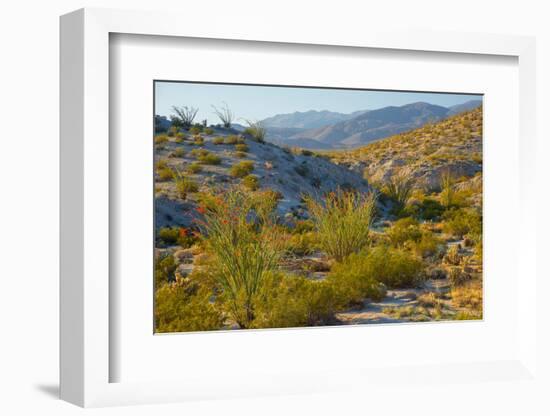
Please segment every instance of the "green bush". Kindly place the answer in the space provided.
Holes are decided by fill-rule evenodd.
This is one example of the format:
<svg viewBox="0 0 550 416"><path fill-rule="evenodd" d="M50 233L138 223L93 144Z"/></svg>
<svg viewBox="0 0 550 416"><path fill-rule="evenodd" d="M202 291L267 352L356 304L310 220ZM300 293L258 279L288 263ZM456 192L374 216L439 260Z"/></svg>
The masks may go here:
<svg viewBox="0 0 550 416"><path fill-rule="evenodd" d="M159 135L154 138L155 144L162 144L168 142L168 136L166 135Z"/></svg>
<svg viewBox="0 0 550 416"><path fill-rule="evenodd" d="M245 130L244 133L250 136L255 141L260 143L264 143L267 132L266 128L263 126L262 122L258 121L252 121L246 120L249 125Z"/></svg>
<svg viewBox="0 0 550 416"><path fill-rule="evenodd" d="M325 281L312 281L302 277L274 274L255 298L255 304L256 316L251 326L255 328L276 328L327 325L335 322L335 314L343 305L337 289L331 284Z"/></svg>
<svg viewBox="0 0 550 416"><path fill-rule="evenodd" d="M215 145L219 145L224 144L224 138L222 137L215 137L212 141L213 144Z"/></svg>
<svg viewBox="0 0 550 416"><path fill-rule="evenodd" d="M229 135L225 137L224 143L229 145L233 145L237 144L239 140L239 136L237 135Z"/></svg>
<svg viewBox="0 0 550 416"><path fill-rule="evenodd" d="M407 250L389 247L381 245L373 248L368 253L366 261L376 280L384 284L389 288L411 287L417 285L424 277L424 266L421 260Z"/></svg>
<svg viewBox="0 0 550 416"><path fill-rule="evenodd" d="M175 134L175 142L178 143L183 143L186 137L185 133L179 132Z"/></svg>
<svg viewBox="0 0 550 416"><path fill-rule="evenodd" d="M197 162L194 162L189 165L188 165L186 169L188 173L195 174L201 172L203 168L202 168L201 164Z"/></svg>
<svg viewBox="0 0 550 416"><path fill-rule="evenodd" d="M247 157L247 153L240 151L236 151L238 152L234 152L234 156L238 158L243 158Z"/></svg>
<svg viewBox="0 0 550 416"><path fill-rule="evenodd" d="M214 134L214 130L213 129L208 127L203 130L204 134L209 135L210 135Z"/></svg>
<svg viewBox="0 0 550 416"><path fill-rule="evenodd" d="M375 301L381 300L385 295L385 289L378 279L377 260L375 255L368 256L362 253L352 254L346 258L340 263L336 263L332 268L327 280L339 288L342 297L348 305L362 305L365 298L369 298Z"/></svg>
<svg viewBox="0 0 550 416"><path fill-rule="evenodd" d="M372 220L375 213L375 197L374 193L366 194L351 192L346 192L339 189L335 192L332 192L325 197L323 201L319 201L309 196L304 197L308 209L317 230L320 247L330 256L339 261L351 254L360 251L369 243L369 233Z"/></svg>
<svg viewBox="0 0 550 416"><path fill-rule="evenodd" d="M179 236L179 228L177 227L162 227L164 228L160 228L158 235L159 237L165 244L170 245L176 244L178 240Z"/></svg>
<svg viewBox="0 0 550 416"><path fill-rule="evenodd" d="M172 157L179 158L184 157L185 153L184 149L180 147L178 147L172 152L170 156Z"/></svg>
<svg viewBox="0 0 550 416"><path fill-rule="evenodd" d="M223 324L223 316L210 301L212 295L211 291L196 284L191 283L187 285L181 285L177 284L161 286L155 293L155 332L176 332L199 331L213 330L220 329Z"/></svg>
<svg viewBox="0 0 550 416"><path fill-rule="evenodd" d="M197 135L202 132L203 129L201 125L195 125L189 129L189 133L192 135Z"/></svg>
<svg viewBox="0 0 550 416"><path fill-rule="evenodd" d="M199 157L204 156L209 154L209 151L205 149L193 149L192 151L191 149L190 155L198 159Z"/></svg>
<svg viewBox="0 0 550 416"><path fill-rule="evenodd" d="M205 142L203 137L199 135L195 135L193 139L193 143L196 145L202 146L204 143Z"/></svg>
<svg viewBox="0 0 550 416"><path fill-rule="evenodd" d="M432 232L423 229L421 239L411 244L411 249L419 256L425 258L432 257L440 254L443 244L441 240L435 236L434 236Z"/></svg>
<svg viewBox="0 0 550 416"><path fill-rule="evenodd" d="M405 207L411 195L413 188L414 183L412 179L403 174L392 176L388 182L383 189L383 192L395 203L394 210L394 214L399 214Z"/></svg>
<svg viewBox="0 0 550 416"><path fill-rule="evenodd" d="M241 152L248 152L249 150L249 149L248 145L244 144L245 143L235 144L235 150Z"/></svg>
<svg viewBox="0 0 550 416"><path fill-rule="evenodd" d="M318 249L318 243L316 235L314 232L305 232L301 233L292 234L288 240L287 245L287 250L291 253L295 255L302 256L310 254L314 252Z"/></svg>
<svg viewBox="0 0 550 416"><path fill-rule="evenodd" d="M458 238L462 238L467 235L477 243L481 238L482 230L482 218L480 214L476 209L470 208L461 208L459 209L453 209L446 212L443 216L444 221L443 230L447 233Z"/></svg>
<svg viewBox="0 0 550 416"><path fill-rule="evenodd" d="M198 158L199 162L204 165L217 165L221 164L222 161L220 157L216 155L211 153L207 153L207 154L200 155Z"/></svg>
<svg viewBox="0 0 550 416"><path fill-rule="evenodd" d="M168 181L172 179L173 179L174 173L169 167L163 167L157 169L157 173L160 181Z"/></svg>
<svg viewBox="0 0 550 416"><path fill-rule="evenodd" d="M411 217L407 217L396 221L387 232L388 237L392 245L396 247L400 247L404 246L405 242L410 241L418 242L422 237L422 232L419 225L418 221Z"/></svg>
<svg viewBox="0 0 550 416"><path fill-rule="evenodd" d="M254 167L254 163L251 161L241 161L231 167L230 172L231 176L235 177L242 178L248 175L253 171Z"/></svg>
<svg viewBox="0 0 550 416"><path fill-rule="evenodd" d="M175 280L174 273L177 267L177 265L173 256L171 253L166 253L162 255L156 256L155 261L154 277L155 279L155 290L159 288L163 285Z"/></svg>
<svg viewBox="0 0 550 416"><path fill-rule="evenodd" d="M242 184L248 189L252 191L254 191L258 189L260 185L260 181L258 176L257 175L249 174L242 179Z"/></svg>

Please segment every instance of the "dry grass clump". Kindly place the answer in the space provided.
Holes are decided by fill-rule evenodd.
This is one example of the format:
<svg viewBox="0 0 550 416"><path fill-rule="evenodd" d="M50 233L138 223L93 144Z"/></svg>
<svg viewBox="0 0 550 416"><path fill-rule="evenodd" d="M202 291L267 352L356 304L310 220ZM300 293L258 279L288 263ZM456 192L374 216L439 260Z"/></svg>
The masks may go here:
<svg viewBox="0 0 550 416"><path fill-rule="evenodd" d="M243 178L248 175L253 171L254 167L254 163L251 161L242 161L236 164L235 164L230 168L230 172L231 176L239 178Z"/></svg>

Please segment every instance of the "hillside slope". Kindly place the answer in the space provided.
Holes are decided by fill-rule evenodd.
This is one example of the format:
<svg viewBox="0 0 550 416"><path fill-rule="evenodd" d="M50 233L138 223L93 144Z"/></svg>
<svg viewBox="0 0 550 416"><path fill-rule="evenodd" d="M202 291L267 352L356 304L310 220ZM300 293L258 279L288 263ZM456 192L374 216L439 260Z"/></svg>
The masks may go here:
<svg viewBox="0 0 550 416"><path fill-rule="evenodd" d="M319 195L334 190L338 187L352 187L360 191L365 191L369 189L367 181L363 177L343 166L338 166L326 158L316 156L307 151L294 153L270 143L259 143L245 136L231 135L220 129L209 135L204 134L177 139L164 136L160 141L157 136L155 151L156 170L155 177L155 201L156 227L172 225L190 226L193 220L199 192L207 192L217 188L222 190L243 183L243 177L236 177L231 167L250 160L253 168L250 174L255 176L258 182L258 190L271 189L283 195L277 207L281 215L292 213L299 216L302 210L301 198L303 194ZM179 195L174 178L170 176L171 172L179 172L188 180L196 184L197 189L188 193L184 199ZM237 138L241 143L234 143Z"/></svg>
<svg viewBox="0 0 550 416"><path fill-rule="evenodd" d="M417 187L438 188L442 172L449 172L455 177L472 177L482 170L482 106L473 110L453 116L445 120L427 125L409 132L399 134L351 151L336 151L327 153L335 163L346 166L359 173L363 173L372 182L386 182L393 176L401 173L415 180Z"/></svg>

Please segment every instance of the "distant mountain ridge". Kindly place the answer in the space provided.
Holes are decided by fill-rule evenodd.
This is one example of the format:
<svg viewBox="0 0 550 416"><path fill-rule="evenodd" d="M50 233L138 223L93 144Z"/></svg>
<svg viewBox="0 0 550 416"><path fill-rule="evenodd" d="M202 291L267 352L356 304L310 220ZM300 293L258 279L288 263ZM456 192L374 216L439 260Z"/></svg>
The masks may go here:
<svg viewBox="0 0 550 416"><path fill-rule="evenodd" d="M476 108L482 104L482 100L472 100L461 104L449 107L445 107L424 102L418 102L400 106L391 106L373 110L358 111L350 114L345 114L326 111L318 111L298 112L273 116L262 121L268 130L268 139L276 143L312 149L327 149L350 148L361 146L376 140L421 127L427 123L439 121L456 114ZM321 126L308 128L299 126L320 125Z"/></svg>

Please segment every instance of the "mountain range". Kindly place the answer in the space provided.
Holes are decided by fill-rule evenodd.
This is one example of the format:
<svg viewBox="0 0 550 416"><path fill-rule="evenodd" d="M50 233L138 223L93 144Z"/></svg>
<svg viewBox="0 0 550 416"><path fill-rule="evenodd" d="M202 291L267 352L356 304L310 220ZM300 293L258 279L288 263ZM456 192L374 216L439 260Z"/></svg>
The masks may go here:
<svg viewBox="0 0 550 416"><path fill-rule="evenodd" d="M442 120L453 115L476 108L482 104L482 100L472 100L455 106L447 107L422 102L418 102L400 106L390 106L374 110L358 111L348 114L326 111L318 111L296 112L288 114L279 114L262 120L263 125L267 128L268 140L278 144L313 149L329 149L352 148L364 145L377 140L420 127L428 123Z"/></svg>

